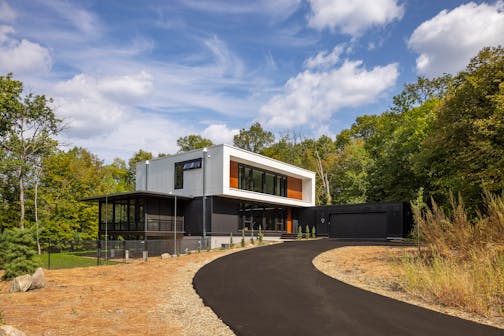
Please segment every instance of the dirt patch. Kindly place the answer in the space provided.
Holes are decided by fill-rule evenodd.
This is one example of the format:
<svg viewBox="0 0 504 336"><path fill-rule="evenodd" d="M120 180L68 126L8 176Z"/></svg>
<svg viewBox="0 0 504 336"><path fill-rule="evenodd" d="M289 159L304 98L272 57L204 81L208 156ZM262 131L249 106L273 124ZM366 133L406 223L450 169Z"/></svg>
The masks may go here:
<svg viewBox="0 0 504 336"><path fill-rule="evenodd" d="M15 326L30 335L123 335L235 335L209 308L203 305L202 301L193 288L192 281L195 274L202 266L219 257L241 250L241 249L195 253L190 255L166 259L150 258L148 262L132 261L128 264L46 271L47 287L41 290L12 294L8 293L10 282L0 281L0 310L3 314L4 323Z"/></svg>
<svg viewBox="0 0 504 336"><path fill-rule="evenodd" d="M402 272L401 267L399 267L398 260L403 256L414 253L415 248L411 247L367 246L352 246L335 249L325 252L316 257L313 261L314 266L322 272L329 276L354 286L385 296L451 315L502 328L504 328L504 320L499 317L492 317L486 318L454 308L441 305L413 296L405 292L400 285Z"/></svg>

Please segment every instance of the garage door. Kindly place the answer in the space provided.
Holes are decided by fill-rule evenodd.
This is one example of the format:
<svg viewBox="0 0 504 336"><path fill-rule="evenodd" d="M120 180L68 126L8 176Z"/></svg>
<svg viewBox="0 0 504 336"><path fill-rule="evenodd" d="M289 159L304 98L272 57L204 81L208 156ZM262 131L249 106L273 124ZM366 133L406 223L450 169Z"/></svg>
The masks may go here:
<svg viewBox="0 0 504 336"><path fill-rule="evenodd" d="M330 237L337 238L387 238L387 214L383 212L376 212L374 213L355 213L335 214L331 214L330 219Z"/></svg>

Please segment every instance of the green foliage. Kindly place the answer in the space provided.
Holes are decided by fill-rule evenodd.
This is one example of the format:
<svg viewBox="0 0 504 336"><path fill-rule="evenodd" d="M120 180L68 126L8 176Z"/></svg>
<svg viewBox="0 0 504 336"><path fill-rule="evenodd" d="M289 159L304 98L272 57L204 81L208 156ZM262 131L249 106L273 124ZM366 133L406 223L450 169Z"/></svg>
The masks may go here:
<svg viewBox="0 0 504 336"><path fill-rule="evenodd" d="M42 95L35 95L30 93L23 96L23 86L21 82L12 79L12 74L5 76L0 76L0 114L2 118L0 125L0 162L0 176L2 176L2 182L15 183L11 185L2 184L0 191L0 197L3 198L3 188L16 188L6 193L10 196L16 195L16 199L8 199L2 203L9 206L7 211L19 211L18 218L19 227L24 228L26 220L25 215L25 203L26 199L25 190L33 178L33 174L39 167L41 160L52 152L58 143L53 138L61 131L61 120L57 119L49 106L53 101Z"/></svg>
<svg viewBox="0 0 504 336"><path fill-rule="evenodd" d="M5 230L0 236L0 260L2 260L5 272L2 278L4 280L11 279L17 276L32 273L38 265L34 259L36 254L35 243L32 230L13 228L15 229Z"/></svg>
<svg viewBox="0 0 504 336"><path fill-rule="evenodd" d="M127 184L127 190L131 191L135 190L136 174L136 165L138 162L142 162L153 159L153 154L150 152L140 149L138 152L134 153L134 154L128 161Z"/></svg>
<svg viewBox="0 0 504 336"><path fill-rule="evenodd" d="M244 229L241 230L242 234L241 243L241 247L245 247L245 236Z"/></svg>
<svg viewBox="0 0 504 336"><path fill-rule="evenodd" d="M94 203L83 203L80 199L99 194L106 194L114 192L117 185L111 173L96 156L84 149L76 147L66 152L58 151L44 160L44 167L40 190L41 215L42 231L40 235L42 239L65 240L72 240L77 234L83 239L97 239L98 206Z"/></svg>
<svg viewBox="0 0 504 336"><path fill-rule="evenodd" d="M298 226L297 239L302 239L303 237L302 229L301 226Z"/></svg>
<svg viewBox="0 0 504 336"><path fill-rule="evenodd" d="M250 242L253 246L255 244L253 230L251 230L250 235Z"/></svg>
<svg viewBox="0 0 504 336"><path fill-rule="evenodd" d="M265 131L260 124L261 123L256 122L247 130L243 128L238 134L234 136L233 142L235 146L257 153L261 153L267 146L274 142L274 137L273 133L269 131Z"/></svg>
<svg viewBox="0 0 504 336"><path fill-rule="evenodd" d="M264 233L262 232L262 228L263 227L259 226L258 239L259 244L261 245L263 243Z"/></svg>
<svg viewBox="0 0 504 336"><path fill-rule="evenodd" d="M432 122L432 126L426 137L417 159L417 171L423 171L427 176L426 191L444 204L449 203L446 196L451 189L455 194L460 193L470 206L470 213L475 214L474 209L482 204L481 194L483 189L500 194L504 189L504 47L484 48L469 64L466 69L455 77L453 86L440 105L436 119Z"/></svg>
<svg viewBox="0 0 504 336"><path fill-rule="evenodd" d="M310 237L310 229L308 225L306 225L305 230L305 238L309 239Z"/></svg>
<svg viewBox="0 0 504 336"><path fill-rule="evenodd" d="M179 147L179 152L185 152L197 149L213 146L213 142L211 140L201 137L203 136L197 135L190 135L182 137L181 137L177 140L177 144Z"/></svg>
<svg viewBox="0 0 504 336"><path fill-rule="evenodd" d="M232 248L233 246L233 234L231 231L229 241L229 247Z"/></svg>
<svg viewBox="0 0 504 336"><path fill-rule="evenodd" d="M313 226L311 236L311 238L316 238L316 230L315 226Z"/></svg>

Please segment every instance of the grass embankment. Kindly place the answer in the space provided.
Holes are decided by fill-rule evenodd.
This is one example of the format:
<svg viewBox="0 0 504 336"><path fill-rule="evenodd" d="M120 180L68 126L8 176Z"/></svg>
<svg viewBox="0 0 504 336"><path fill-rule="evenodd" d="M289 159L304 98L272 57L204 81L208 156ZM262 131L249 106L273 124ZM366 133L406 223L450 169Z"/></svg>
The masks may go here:
<svg viewBox="0 0 504 336"><path fill-rule="evenodd" d="M62 253L55 253L50 255L50 265L49 262L49 255L47 254L36 255L35 259L38 264L45 268L56 269L62 269L69 268L82 267L97 266L97 262L96 258L82 257L70 254ZM100 265L109 265L118 264L118 262L107 260L100 260Z"/></svg>
<svg viewBox="0 0 504 336"><path fill-rule="evenodd" d="M402 259L403 274L402 287L408 292L423 298L428 301L434 301L447 306L458 307L466 311L475 313L485 316L504 316L504 197L498 197L486 195L486 209L473 220L469 219L461 201L457 201L452 198L451 209L448 213L435 204L425 210L415 207L414 212L415 223L420 227L420 237L426 244L420 252Z"/></svg>

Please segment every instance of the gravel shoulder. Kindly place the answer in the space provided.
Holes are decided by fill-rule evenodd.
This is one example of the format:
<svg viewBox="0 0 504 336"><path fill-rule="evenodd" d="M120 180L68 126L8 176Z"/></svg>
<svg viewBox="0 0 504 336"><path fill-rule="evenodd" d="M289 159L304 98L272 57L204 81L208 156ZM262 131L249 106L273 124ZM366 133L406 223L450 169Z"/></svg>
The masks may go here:
<svg viewBox="0 0 504 336"><path fill-rule="evenodd" d="M205 306L193 287L192 280L197 271L206 264L223 256L243 250L241 247L229 250L204 252L166 259L150 258L146 263L134 260L127 264L58 270L46 270L47 288L23 293L9 293L10 282L0 280L0 310L5 324L12 325L31 335L120 335L234 335L233 331L218 318L210 308Z"/></svg>
<svg viewBox="0 0 504 336"><path fill-rule="evenodd" d="M504 329L504 319L496 316L486 318L454 308L441 305L415 297L405 292L400 285L401 269L397 262L398 258L408 253L412 253L416 249L412 247L371 246L348 246L326 251L313 259L313 265L324 274L353 286L388 297L446 314Z"/></svg>

